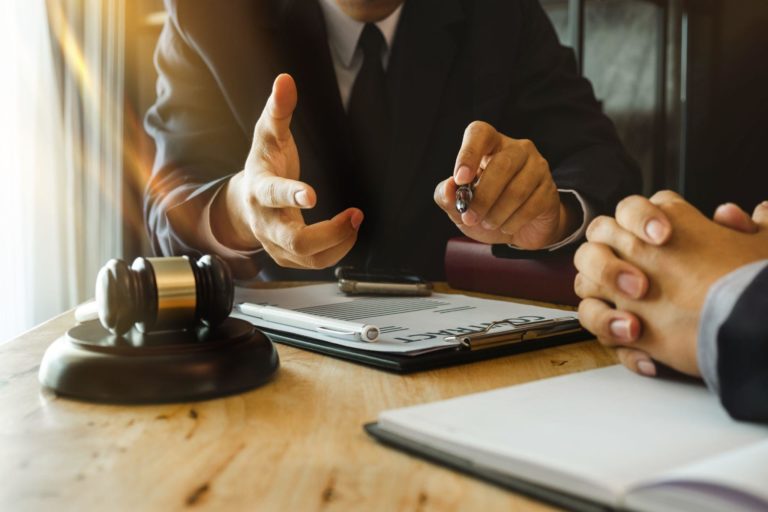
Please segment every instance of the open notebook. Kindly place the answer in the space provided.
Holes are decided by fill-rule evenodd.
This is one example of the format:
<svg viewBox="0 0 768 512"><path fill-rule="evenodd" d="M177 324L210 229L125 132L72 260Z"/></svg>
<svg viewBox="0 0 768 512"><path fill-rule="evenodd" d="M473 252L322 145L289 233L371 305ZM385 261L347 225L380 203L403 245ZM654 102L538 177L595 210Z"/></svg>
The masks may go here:
<svg viewBox="0 0 768 512"><path fill-rule="evenodd" d="M607 507L635 510L746 511L768 510L768 426L736 422L727 416L715 396L697 383L644 378L635 375L619 365L432 403L381 412L377 423L365 426L371 434L388 444L569 508L586 510Z"/></svg>

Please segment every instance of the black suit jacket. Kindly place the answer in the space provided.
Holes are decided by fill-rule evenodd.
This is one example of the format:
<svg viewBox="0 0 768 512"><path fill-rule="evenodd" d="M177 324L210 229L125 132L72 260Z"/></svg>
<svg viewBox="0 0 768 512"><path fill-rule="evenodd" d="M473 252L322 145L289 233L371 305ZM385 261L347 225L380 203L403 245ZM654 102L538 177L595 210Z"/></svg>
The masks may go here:
<svg viewBox="0 0 768 512"><path fill-rule="evenodd" d="M733 417L744 420L768 422L768 323L765 316L768 311L768 268L764 268L756 277L737 301L730 315L719 330L717 339L718 351L718 370L721 399L724 406Z"/></svg>
<svg viewBox="0 0 768 512"><path fill-rule="evenodd" d="M485 120L510 137L531 139L548 161L558 187L576 189L601 212L611 212L620 198L639 190L639 171L619 142L611 122L602 114L589 83L577 74L572 51L560 45L549 20L536 0L405 0L386 74L393 121L392 143L386 206L379 214L387 225L375 227L374 242L344 260L360 260L371 254L374 266L409 268L431 279L442 279L445 241L460 232L432 200L435 184L451 175L464 130L472 120ZM255 126L278 72L290 72L296 80L300 99L291 125L301 161L301 179L316 188L319 204L304 214L308 223L329 218L346 207L371 208L369 193L365 191L350 155L348 129L337 86L321 10L317 0L228 0L224 3L199 0L167 0L169 16L157 48L158 97L145 122L157 145L155 168L146 193L145 215L154 251L163 254L194 254L210 250L200 235L206 205L226 177L243 169ZM282 269L266 258L228 258L237 277L251 277L261 269L263 278L321 278L330 274Z"/></svg>

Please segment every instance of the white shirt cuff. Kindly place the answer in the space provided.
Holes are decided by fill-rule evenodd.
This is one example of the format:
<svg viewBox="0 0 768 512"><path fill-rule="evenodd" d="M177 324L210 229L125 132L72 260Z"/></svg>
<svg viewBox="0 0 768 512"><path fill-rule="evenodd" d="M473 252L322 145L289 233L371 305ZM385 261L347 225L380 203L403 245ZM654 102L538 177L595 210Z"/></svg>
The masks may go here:
<svg viewBox="0 0 768 512"><path fill-rule="evenodd" d="M717 369L718 352L717 341L717 336L721 326L726 321L737 301L744 291L755 278L768 264L768 260L761 260L741 267L722 277L711 286L707 294L701 313L699 324L697 346L697 360L699 369L706 384L714 393L719 393L719 379Z"/></svg>

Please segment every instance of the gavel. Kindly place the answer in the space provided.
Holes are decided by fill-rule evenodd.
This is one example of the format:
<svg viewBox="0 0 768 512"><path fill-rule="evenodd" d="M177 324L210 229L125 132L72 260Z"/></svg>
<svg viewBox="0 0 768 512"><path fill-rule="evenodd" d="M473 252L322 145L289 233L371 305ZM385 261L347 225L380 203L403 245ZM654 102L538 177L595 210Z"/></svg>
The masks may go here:
<svg viewBox="0 0 768 512"><path fill-rule="evenodd" d="M107 403L153 403L207 399L241 392L269 382L279 366L279 357L270 339L247 321L229 316L234 303L234 285L228 265L218 257L207 255L198 259L191 257L136 258L131 265L120 259L112 259L103 266L96 277L95 302L79 307L75 315L78 323L49 346L40 364L39 379L42 385L64 396Z"/></svg>
<svg viewBox="0 0 768 512"><path fill-rule="evenodd" d="M101 269L97 275L95 291L98 317L104 328L115 334L124 334L134 326L143 333L159 331L184 329L202 323L211 327L219 325L228 317L233 306L234 288L229 267L218 256L206 255L198 259L186 256L178 257L147 258L139 257L129 266L125 261L118 259L109 260Z"/></svg>

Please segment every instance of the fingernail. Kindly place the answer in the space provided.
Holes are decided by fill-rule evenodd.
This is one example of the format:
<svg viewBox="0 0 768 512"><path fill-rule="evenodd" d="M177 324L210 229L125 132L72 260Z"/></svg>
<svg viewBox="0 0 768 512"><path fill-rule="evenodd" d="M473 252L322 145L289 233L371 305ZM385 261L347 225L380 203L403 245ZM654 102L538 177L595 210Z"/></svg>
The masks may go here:
<svg viewBox="0 0 768 512"><path fill-rule="evenodd" d="M351 217L350 219L352 227L357 231L359 228L363 220L364 215L360 212L354 212Z"/></svg>
<svg viewBox="0 0 768 512"><path fill-rule="evenodd" d="M631 341L630 322L626 319L613 319L609 325L609 329L612 335L617 339L625 341Z"/></svg>
<svg viewBox="0 0 768 512"><path fill-rule="evenodd" d="M654 241L658 243L662 242L667 233L667 227L660 221L656 219L652 219L645 225L645 231L648 236Z"/></svg>
<svg viewBox="0 0 768 512"><path fill-rule="evenodd" d="M469 210L462 214L462 220L465 225L470 225L468 226L475 225L477 222L477 215L472 209Z"/></svg>
<svg viewBox="0 0 768 512"><path fill-rule="evenodd" d="M491 231L496 229L496 227L490 223L486 221L482 221L481 226L486 230L487 230Z"/></svg>
<svg viewBox="0 0 768 512"><path fill-rule="evenodd" d="M763 201L757 206L760 208L768 208L768 201Z"/></svg>
<svg viewBox="0 0 768 512"><path fill-rule="evenodd" d="M467 166L463 164L458 170L455 177L455 181L459 184L469 183L473 178L471 169Z"/></svg>
<svg viewBox="0 0 768 512"><path fill-rule="evenodd" d="M643 375L650 377L654 377L656 374L656 368L653 362L649 360L641 360L637 362L637 368L639 372Z"/></svg>
<svg viewBox="0 0 768 512"><path fill-rule="evenodd" d="M730 203L722 203L724 204L720 204L716 209L715 212L720 212L728 208Z"/></svg>
<svg viewBox="0 0 768 512"><path fill-rule="evenodd" d="M641 292L642 284L640 278L639 278L633 274L622 272L617 276L617 284L620 290L621 290L631 297L638 298Z"/></svg>
<svg viewBox="0 0 768 512"><path fill-rule="evenodd" d="M307 194L306 190L300 190L295 193L294 198L295 204L298 206L305 207L309 206L308 194Z"/></svg>

